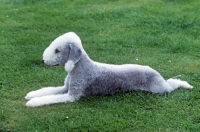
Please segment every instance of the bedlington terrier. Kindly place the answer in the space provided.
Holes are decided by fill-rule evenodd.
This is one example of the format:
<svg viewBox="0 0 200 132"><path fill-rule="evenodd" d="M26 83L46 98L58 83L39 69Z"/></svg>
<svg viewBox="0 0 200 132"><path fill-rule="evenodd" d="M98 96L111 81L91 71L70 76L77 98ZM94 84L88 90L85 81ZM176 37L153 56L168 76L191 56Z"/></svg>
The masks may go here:
<svg viewBox="0 0 200 132"><path fill-rule="evenodd" d="M81 40L74 32L69 32L55 39L46 49L43 54L43 64L50 66L64 66L68 74L64 82L64 86L56 87L48 87L44 88L34 91L30 92L26 95L25 99L29 100L26 104L27 107L35 107L52 104L61 103L72 102L79 99L81 96L92 95L107 95L122 91L129 91L138 89L155 93L159 93L170 92L180 87L191 89L193 87L185 81L180 80L171 78L166 80L156 71L148 66L143 66L135 64L114 65L101 63L93 61L89 58L82 46Z"/></svg>

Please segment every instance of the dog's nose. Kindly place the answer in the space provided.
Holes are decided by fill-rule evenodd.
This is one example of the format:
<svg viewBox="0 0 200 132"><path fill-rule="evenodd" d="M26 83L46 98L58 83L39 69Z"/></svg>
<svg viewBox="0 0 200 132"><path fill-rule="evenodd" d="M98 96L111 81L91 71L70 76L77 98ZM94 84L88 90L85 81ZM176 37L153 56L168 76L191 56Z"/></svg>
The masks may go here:
<svg viewBox="0 0 200 132"><path fill-rule="evenodd" d="M42 60L43 65L44 64L44 60Z"/></svg>

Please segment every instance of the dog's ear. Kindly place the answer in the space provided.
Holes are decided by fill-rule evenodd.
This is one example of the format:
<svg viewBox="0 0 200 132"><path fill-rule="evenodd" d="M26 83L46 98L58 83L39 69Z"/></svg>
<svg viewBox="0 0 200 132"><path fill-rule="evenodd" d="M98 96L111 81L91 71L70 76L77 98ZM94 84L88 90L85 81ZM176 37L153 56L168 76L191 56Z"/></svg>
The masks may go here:
<svg viewBox="0 0 200 132"><path fill-rule="evenodd" d="M65 65L65 69L68 73L69 72L73 69L75 64L80 60L82 53L81 49L73 44L69 44L69 53L70 51L69 56L67 63Z"/></svg>
<svg viewBox="0 0 200 132"><path fill-rule="evenodd" d="M69 58L68 60L72 60L74 63L75 64L80 60L82 53L83 52L79 49L81 48L79 48L73 44L70 44L69 47L70 51Z"/></svg>

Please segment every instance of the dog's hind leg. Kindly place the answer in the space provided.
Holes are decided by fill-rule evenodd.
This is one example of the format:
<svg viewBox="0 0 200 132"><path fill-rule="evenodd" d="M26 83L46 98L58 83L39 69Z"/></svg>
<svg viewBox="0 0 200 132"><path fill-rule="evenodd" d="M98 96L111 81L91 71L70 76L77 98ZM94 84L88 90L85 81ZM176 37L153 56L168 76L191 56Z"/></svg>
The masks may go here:
<svg viewBox="0 0 200 132"><path fill-rule="evenodd" d="M172 78L167 80L167 81L163 79L160 77L158 77L158 78L154 80L153 85L151 87L151 91L154 93L161 93L161 94L165 92L166 92L170 93L171 92L178 88L183 87L181 88L191 89L194 87L192 86L188 83L188 82L176 79L172 79Z"/></svg>
<svg viewBox="0 0 200 132"><path fill-rule="evenodd" d="M194 87L192 86L186 81L184 81L177 79L176 79L171 78L167 80L167 82L172 88L174 90L180 87L187 89L191 89Z"/></svg>

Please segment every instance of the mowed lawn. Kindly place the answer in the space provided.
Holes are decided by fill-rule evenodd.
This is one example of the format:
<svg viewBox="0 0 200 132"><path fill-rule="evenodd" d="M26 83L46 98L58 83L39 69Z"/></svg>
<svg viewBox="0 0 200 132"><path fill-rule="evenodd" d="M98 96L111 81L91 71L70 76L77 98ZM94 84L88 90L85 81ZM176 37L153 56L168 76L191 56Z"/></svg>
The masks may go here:
<svg viewBox="0 0 200 132"><path fill-rule="evenodd" d="M200 129L200 13L200 0L72 0L1 0L0 3L0 108L0 132L88 132L166 132L198 132ZM158 95L140 91L134 91L127 93L118 93L111 96L92 96L84 97L74 103L59 104L34 108L29 108L25 107L26 100L24 98L28 92L44 87L51 86L61 86L67 74L63 67L50 67L44 66L41 62L44 49L57 37L69 31L73 31L79 35L82 41L84 48L92 60L105 63L116 64L132 63L135 64L148 65L157 70L166 79L179 75L183 75L179 78L187 81L195 87L191 90L179 89L169 94Z"/></svg>

